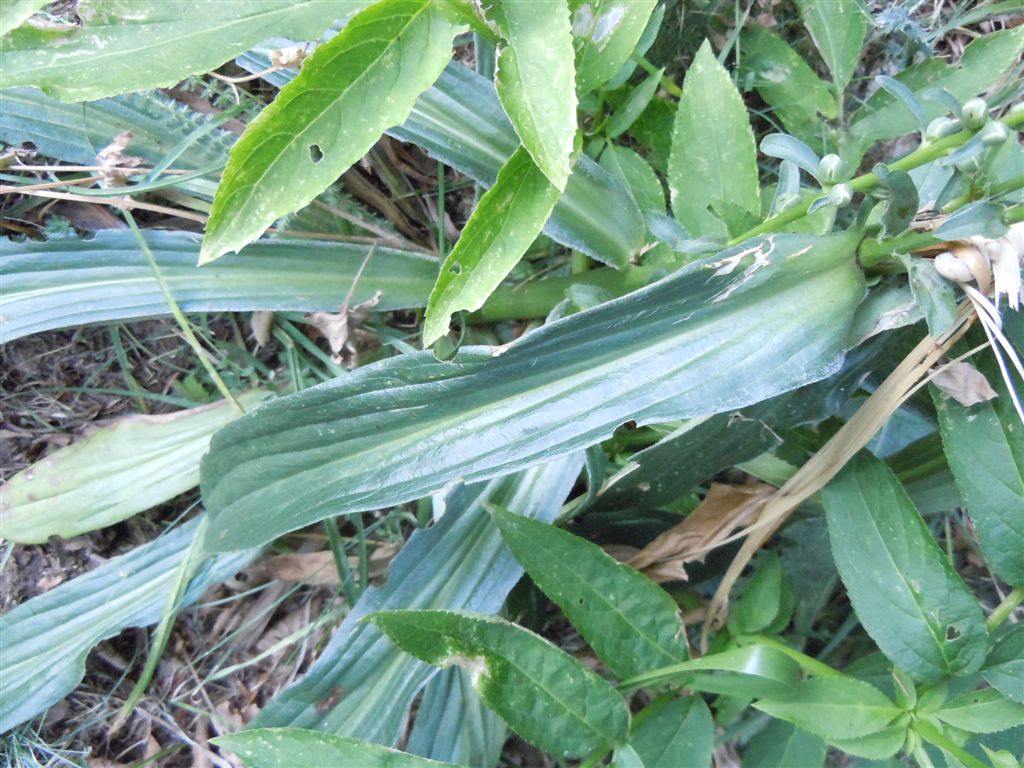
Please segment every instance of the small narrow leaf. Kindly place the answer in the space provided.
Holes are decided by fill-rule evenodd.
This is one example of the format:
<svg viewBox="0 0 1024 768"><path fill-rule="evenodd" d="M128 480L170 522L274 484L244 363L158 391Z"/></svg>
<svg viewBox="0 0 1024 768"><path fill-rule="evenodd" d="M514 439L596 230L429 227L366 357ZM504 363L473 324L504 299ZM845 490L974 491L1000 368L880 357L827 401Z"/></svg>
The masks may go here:
<svg viewBox="0 0 1024 768"><path fill-rule="evenodd" d="M566 0L547 0L541 13L535 4L526 0L494 0L486 13L497 25L506 42L498 51L495 81L499 97L522 143L538 167L559 192L564 190L571 170L576 130L576 103L574 53Z"/></svg>
<svg viewBox="0 0 1024 768"><path fill-rule="evenodd" d="M891 170L879 162L872 170L888 193L882 219L884 236L889 237L899 234L908 228L916 215L920 204L918 190L913 180L907 172L899 170Z"/></svg>
<svg viewBox="0 0 1024 768"><path fill-rule="evenodd" d="M813 178L817 178L820 159L818 155L802 141L790 135L774 133L766 136L761 140L760 149L763 154L793 163Z"/></svg>
<svg viewBox="0 0 1024 768"><path fill-rule="evenodd" d="M684 661L689 657L685 631L677 605L667 593L636 570L617 562L596 545L556 527L497 509L492 515L507 544L539 588L561 607L566 616L611 670L621 678L636 676L646 671Z"/></svg>
<svg viewBox="0 0 1024 768"><path fill-rule="evenodd" d="M406 753L370 742L299 728L258 728L216 737L211 742L236 754L243 760L246 768L308 768L312 766L358 766L362 768L458 768L450 763L443 763Z"/></svg>
<svg viewBox="0 0 1024 768"><path fill-rule="evenodd" d="M987 688L965 694L949 701L940 709L934 713L934 717L947 724L972 733L992 733L1016 727L1024 723L1024 704L1011 700L994 688Z"/></svg>
<svg viewBox="0 0 1024 768"><path fill-rule="evenodd" d="M313 40L334 22L367 6L367 0L263 0L259 4L246 0L222 0L188 5L164 0L79 0L75 9L85 24L53 27L20 26L5 39L0 59L4 88L29 84L66 101L87 101L126 92L172 86L189 75L212 70L262 40L276 35ZM9 12L5 1L3 14Z"/></svg>
<svg viewBox="0 0 1024 768"><path fill-rule="evenodd" d="M708 707L699 696L690 696L652 705L652 710L634 727L630 742L643 762L644 768L710 768L714 741L714 724Z"/></svg>
<svg viewBox="0 0 1024 768"><path fill-rule="evenodd" d="M912 90L902 83L891 77L880 75L875 78L876 83L883 89L889 93L905 106L909 112L913 115L919 129L923 131L927 128L928 120L924 107Z"/></svg>
<svg viewBox="0 0 1024 768"><path fill-rule="evenodd" d="M957 316L956 297L951 283L939 274L932 260L913 256L907 255L900 257L907 268L910 287L915 301L924 314L930 335L938 337L950 328Z"/></svg>
<svg viewBox="0 0 1024 768"><path fill-rule="evenodd" d="M786 721L826 739L853 739L870 735L886 728L901 712L900 708L877 689L865 682L843 677L811 678L799 684L791 697L776 700L768 699L757 702L754 706L772 716Z"/></svg>
<svg viewBox="0 0 1024 768"><path fill-rule="evenodd" d="M369 618L403 650L430 664L444 666L459 664L470 672L474 687L485 702L525 739L548 751L568 757L581 756L604 745L624 742L629 728L629 712L622 697L607 682L546 640L522 628L490 616L454 611L388 611L374 614Z"/></svg>
<svg viewBox="0 0 1024 768"><path fill-rule="evenodd" d="M526 250L540 233L561 193L537 167L526 150L520 147L500 170L496 184L482 196L455 246L444 262L429 299L423 331L423 344L428 347L447 332L451 316L459 310L477 310L512 269Z"/></svg>
<svg viewBox="0 0 1024 768"><path fill-rule="evenodd" d="M674 124L668 177L674 215L694 237L705 236L724 239L744 228L739 218L726 211L744 212L755 217L761 213L756 148L743 101L727 70L717 62L709 43L705 41L687 72Z"/></svg>
<svg viewBox="0 0 1024 768"><path fill-rule="evenodd" d="M600 164L622 181L624 186L641 211L655 211L664 215L666 209L664 189L661 182L647 161L630 148L611 145L601 155Z"/></svg>
<svg viewBox="0 0 1024 768"><path fill-rule="evenodd" d="M640 40L658 0L570 0L569 5L572 15L572 30L576 56L576 88L581 95L602 85L613 77L627 61Z"/></svg>
<svg viewBox="0 0 1024 768"><path fill-rule="evenodd" d="M844 90L852 78L860 59L862 47L867 31L867 18L858 0L797 0L803 21L828 67L839 91Z"/></svg>
<svg viewBox="0 0 1024 768"><path fill-rule="evenodd" d="M250 125L233 149L212 206L199 263L209 262L258 238L275 220L306 205L363 156L386 129L405 120L421 92L435 81L450 59L452 41L459 28L449 20L442 5L425 0L383 0L354 17L339 35L320 47L305 63L300 73Z"/></svg>
<svg viewBox="0 0 1024 768"><path fill-rule="evenodd" d="M858 618L882 651L896 665L919 680L930 682L958 674L967 674L980 669L988 647L980 605L948 563L899 481L882 462L862 452L822 491L834 558Z"/></svg>
<svg viewBox="0 0 1024 768"><path fill-rule="evenodd" d="M645 110L654 96L660 83L665 70L663 68L651 74L641 83L630 91L628 96L621 106L617 108L608 121L605 127L605 133L609 139L614 139L626 132Z"/></svg>
<svg viewBox="0 0 1024 768"><path fill-rule="evenodd" d="M884 760L895 755L906 742L907 732L906 726L900 725L894 725L869 735L854 739L831 739L830 743L841 751L870 760Z"/></svg>

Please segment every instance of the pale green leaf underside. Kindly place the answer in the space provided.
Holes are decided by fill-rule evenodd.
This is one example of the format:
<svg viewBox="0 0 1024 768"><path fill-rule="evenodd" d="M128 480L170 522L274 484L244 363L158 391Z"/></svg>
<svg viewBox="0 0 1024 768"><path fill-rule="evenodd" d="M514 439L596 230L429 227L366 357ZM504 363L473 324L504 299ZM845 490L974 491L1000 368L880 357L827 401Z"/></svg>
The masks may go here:
<svg viewBox="0 0 1024 768"><path fill-rule="evenodd" d="M443 264L428 303L423 332L423 344L427 347L447 332L451 316L459 310L478 310L487 298L508 274L541 231L560 196L559 191L537 167L526 150L520 147L500 171L495 185L482 196L454 248Z"/></svg>
<svg viewBox="0 0 1024 768"><path fill-rule="evenodd" d="M0 37L4 36L14 29L20 26L36 12L46 6L52 0L6 0L0 7Z"/></svg>
<svg viewBox="0 0 1024 768"><path fill-rule="evenodd" d="M206 545L216 550L243 547L331 515L382 507L418 498L457 478L476 481L529 466L604 440L625 420L652 423L739 408L829 375L841 362L854 309L863 296L863 279L852 257L859 235L845 233L826 237L775 235L759 238L693 264L647 288L548 325L503 348L465 347L452 362L440 362L428 351L404 355L362 368L346 376L272 403L217 433L201 470L204 500L213 517Z"/></svg>
<svg viewBox="0 0 1024 768"><path fill-rule="evenodd" d="M717 62L709 44L705 42L687 72L674 124L668 174L674 216L695 237L725 238L738 233L739 225L728 225L721 220L725 211L739 211L755 217L761 212L756 149L745 106L727 70Z"/></svg>
<svg viewBox="0 0 1024 768"><path fill-rule="evenodd" d="M176 569L189 550L201 520L194 520L98 567L16 607L0 618L0 670L0 732L4 732L44 711L70 692L83 678L87 654L94 645L128 627L149 625L159 620L176 575ZM217 557L194 578L183 601L183 606L197 599L210 585L234 574L254 559L258 551L249 550Z"/></svg>
<svg viewBox="0 0 1024 768"><path fill-rule="evenodd" d="M685 632L677 605L667 593L633 568L617 562L596 545L552 526L499 510L493 514L507 544L541 590L560 606L567 617L614 674L622 680L689 659Z"/></svg>
<svg viewBox="0 0 1024 768"><path fill-rule="evenodd" d="M838 90L843 91L852 78L860 59L864 39L867 32L867 16L857 0L797 0L803 21L829 69Z"/></svg>
<svg viewBox="0 0 1024 768"><path fill-rule="evenodd" d="M49 455L10 478L5 486L0 517L3 538L20 543L44 543L52 534L67 538L115 523L170 499L198 484L200 461L214 432L240 415L227 400L213 404L163 415L133 415L119 420ZM253 391L238 397L242 406L250 409L266 399L270 393Z"/></svg>
<svg viewBox="0 0 1024 768"><path fill-rule="evenodd" d="M303 39L315 38L334 22L368 5L366 0L228 0L212 2L169 2L165 0L80 0L76 11L86 24L48 29L23 25L6 38L0 55L1 87L31 85L67 101L96 99L124 92L172 86L188 75L212 70L265 38L280 35Z"/></svg>
<svg viewBox="0 0 1024 768"><path fill-rule="evenodd" d="M833 677L829 678L814 678L800 682L793 695L785 699L760 701L754 706L774 717L785 720L827 739L855 739L881 731L901 713L900 708L877 689L867 683L849 678Z"/></svg>
<svg viewBox="0 0 1024 768"><path fill-rule="evenodd" d="M371 619L403 650L430 664L445 666L456 664L468 670L474 685L484 702L493 709L523 738L550 752L568 757L582 756L606 744L624 742L629 726L629 713L624 700L611 685L574 658L544 639L518 626L490 616L459 611L391 611L374 614Z"/></svg>
<svg viewBox="0 0 1024 768"><path fill-rule="evenodd" d="M452 41L458 29L440 8L427 0L384 0L356 16L344 29L306 61L300 73L250 125L234 147L213 204L201 253L201 264L210 261L229 251L235 251L259 237L275 220L306 205L364 155L385 130L406 120L417 97L437 79L450 57Z"/></svg>
<svg viewBox="0 0 1024 768"><path fill-rule="evenodd" d="M538 167L559 191L564 190L571 171L574 139L576 131L576 103L574 56L566 0L547 0L541 10L530 0L496 0L486 13L496 21L506 43L499 48L495 78L498 95L522 143Z"/></svg>
<svg viewBox="0 0 1024 768"><path fill-rule="evenodd" d="M988 643L980 605L948 563L899 481L881 461L862 452L822 491L833 555L852 604L862 624L891 662L921 681L933 681L978 670L984 660Z"/></svg>
<svg viewBox="0 0 1024 768"><path fill-rule="evenodd" d="M259 728L217 737L212 742L231 751L243 759L246 768L309 768L313 766L358 766L362 768L458 768L452 764L440 762L413 755L370 742L299 728Z"/></svg>
<svg viewBox="0 0 1024 768"><path fill-rule="evenodd" d="M628 60L644 31L657 0L570 0L569 7L571 12L572 30L576 55L576 88L580 94L586 93L602 85L613 77Z"/></svg>

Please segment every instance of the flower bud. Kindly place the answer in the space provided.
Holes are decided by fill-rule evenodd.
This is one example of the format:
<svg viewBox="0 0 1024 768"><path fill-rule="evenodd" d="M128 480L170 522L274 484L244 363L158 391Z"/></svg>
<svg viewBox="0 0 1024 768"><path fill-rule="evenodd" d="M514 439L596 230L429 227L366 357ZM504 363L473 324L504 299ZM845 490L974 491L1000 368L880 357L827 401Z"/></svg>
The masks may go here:
<svg viewBox="0 0 1024 768"><path fill-rule="evenodd" d="M853 191L848 184L838 184L831 189L828 194L828 200L830 204L840 208L844 207L852 201L853 195Z"/></svg>
<svg viewBox="0 0 1024 768"><path fill-rule="evenodd" d="M933 263L936 269L942 277L952 282L963 283L971 282L973 279L973 274L967 265L952 253L947 251L939 254L934 258Z"/></svg>
<svg viewBox="0 0 1024 768"><path fill-rule="evenodd" d="M973 131L980 129L986 122L988 118L988 106L985 100L981 98L972 98L965 103L961 110L961 117L966 128Z"/></svg>
<svg viewBox="0 0 1024 768"><path fill-rule="evenodd" d="M821 158L818 168L818 178L821 183L826 184L834 184L841 178L842 164L841 158L835 154L828 154Z"/></svg>
<svg viewBox="0 0 1024 768"><path fill-rule="evenodd" d="M1010 109L1007 116L1012 118L1017 117L1024 115L1024 101L1020 101L1013 105Z"/></svg>
<svg viewBox="0 0 1024 768"><path fill-rule="evenodd" d="M958 132L962 129L963 125L959 120L953 119L946 117L938 117L930 122L925 132L925 136L928 141L935 141Z"/></svg>
<svg viewBox="0 0 1024 768"><path fill-rule="evenodd" d="M961 160L955 163L955 167L962 173L967 175L971 175L979 171L982 165L983 153L976 153Z"/></svg>
<svg viewBox="0 0 1024 768"><path fill-rule="evenodd" d="M990 121L983 127L979 133L981 140L986 146L993 147L1002 145L1009 138L1009 132L1005 125L998 121Z"/></svg>

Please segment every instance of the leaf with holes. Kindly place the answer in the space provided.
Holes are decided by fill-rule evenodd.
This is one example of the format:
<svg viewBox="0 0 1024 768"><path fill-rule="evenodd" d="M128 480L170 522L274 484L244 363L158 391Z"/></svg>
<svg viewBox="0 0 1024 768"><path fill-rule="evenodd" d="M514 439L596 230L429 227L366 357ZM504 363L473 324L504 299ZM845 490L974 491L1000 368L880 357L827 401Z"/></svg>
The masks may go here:
<svg viewBox="0 0 1024 768"><path fill-rule="evenodd" d="M423 344L428 347L447 332L451 316L459 310L477 310L517 263L522 255L539 234L559 197L559 191L537 167L526 150L522 147L515 152L502 169L494 186L483 195L453 249L444 262L429 299L423 330Z"/></svg>
<svg viewBox="0 0 1024 768"><path fill-rule="evenodd" d="M685 632L677 605L667 593L633 568L617 562L596 545L553 526L501 510L494 510L493 517L510 549L540 589L561 607L566 616L611 670L621 678L629 678L650 670L685 661L689 656Z"/></svg>
<svg viewBox="0 0 1024 768"><path fill-rule="evenodd" d="M982 665L989 645L980 605L949 564L902 486L885 464L862 451L823 491L833 556L858 618L885 655L897 666L921 681L932 682L951 676L976 672Z"/></svg>
<svg viewBox="0 0 1024 768"><path fill-rule="evenodd" d="M541 13L533 3L522 0L494 0L486 10L487 17L496 24L505 41L498 51L495 84L503 106L524 146L540 170L560 192L564 190L571 171L576 129L576 103L574 56L569 20L569 10L565 0L547 0Z"/></svg>
<svg viewBox="0 0 1024 768"><path fill-rule="evenodd" d="M430 664L437 666L459 665L469 670L474 687L485 703L493 709L523 738L548 751L568 757L582 756L602 746L624 742L629 728L629 712L623 699L610 684L554 645L529 631L491 616L453 611L408 611L377 612L369 618L403 650Z"/></svg>
<svg viewBox="0 0 1024 768"><path fill-rule="evenodd" d="M207 263L258 238L275 220L308 204L369 150L386 129L406 119L417 97L436 80L452 55L452 40L461 27L450 20L443 6L426 0L383 0L354 17L343 31L308 57L298 77L282 89L275 100L251 123L234 147L213 203L199 262Z"/></svg>

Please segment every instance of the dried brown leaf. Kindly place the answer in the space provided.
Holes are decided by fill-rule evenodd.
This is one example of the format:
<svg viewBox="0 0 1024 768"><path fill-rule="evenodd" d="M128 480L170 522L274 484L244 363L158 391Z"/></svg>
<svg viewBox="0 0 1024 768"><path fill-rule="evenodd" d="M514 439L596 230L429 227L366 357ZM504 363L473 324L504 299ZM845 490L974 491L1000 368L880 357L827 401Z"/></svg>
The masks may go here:
<svg viewBox="0 0 1024 768"><path fill-rule="evenodd" d="M324 551L280 555L269 557L258 569L266 577L288 582L298 582L318 586L336 586L341 584L332 552ZM389 564L397 552L400 545L395 543L386 543L379 546L369 555L369 572L372 579L385 574ZM348 560L351 567L358 568L358 557L350 556Z"/></svg>
<svg viewBox="0 0 1024 768"><path fill-rule="evenodd" d="M951 397L964 406L969 406L990 400L998 396L997 392L992 388L985 376L969 363L961 361L945 366L932 376L931 381L945 394Z"/></svg>
<svg viewBox="0 0 1024 768"><path fill-rule="evenodd" d="M321 336L327 340L334 362L343 364L347 367L355 367L357 350L352 340L353 333L365 320L369 313L379 302L382 294L378 290L373 297L351 308L343 303L336 313L319 311L306 315L306 322Z"/></svg>
<svg viewBox="0 0 1024 768"><path fill-rule="evenodd" d="M271 330L274 312L267 310L258 310L253 312L250 318L250 326L252 335L256 342L258 348L268 344L271 338Z"/></svg>
<svg viewBox="0 0 1024 768"><path fill-rule="evenodd" d="M125 150L133 139L132 131L124 131L116 136L112 142L97 153L96 159L97 165L100 169L101 187L112 187L125 186L129 174L125 169L138 167L144 165L144 159L125 154Z"/></svg>

